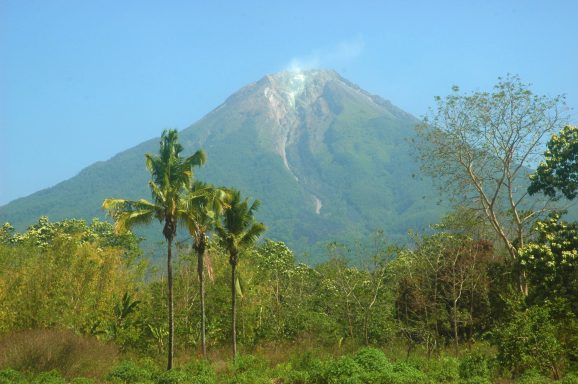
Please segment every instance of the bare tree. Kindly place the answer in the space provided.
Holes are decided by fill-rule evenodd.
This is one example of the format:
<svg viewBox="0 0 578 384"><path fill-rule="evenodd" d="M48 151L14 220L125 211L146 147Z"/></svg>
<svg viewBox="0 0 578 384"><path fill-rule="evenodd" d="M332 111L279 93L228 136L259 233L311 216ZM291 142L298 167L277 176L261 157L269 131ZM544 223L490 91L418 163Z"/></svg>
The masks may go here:
<svg viewBox="0 0 578 384"><path fill-rule="evenodd" d="M528 199L527 188L531 171L541 157L544 142L554 132L562 127L566 120L566 108L563 95L551 97L534 95L518 77L509 75L504 79L500 78L492 93L480 92L460 95L458 87L453 88L454 93L446 98L436 97L437 108L424 119L417 129L419 140L418 144L423 170L441 182L444 189L461 204L480 209L513 260L517 260L517 250L523 246L532 223L548 208L549 200ZM526 291L524 279L520 276L520 290Z"/></svg>

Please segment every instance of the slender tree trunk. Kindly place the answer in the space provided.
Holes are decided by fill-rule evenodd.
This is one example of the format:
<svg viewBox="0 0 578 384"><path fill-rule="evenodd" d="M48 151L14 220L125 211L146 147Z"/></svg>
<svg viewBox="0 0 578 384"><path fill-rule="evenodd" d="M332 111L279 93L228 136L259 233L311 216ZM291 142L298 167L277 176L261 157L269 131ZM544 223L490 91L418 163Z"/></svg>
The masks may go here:
<svg viewBox="0 0 578 384"><path fill-rule="evenodd" d="M232 320L232 335L233 353L233 357L236 358L237 354L236 326L236 268L236 262L232 260L231 265L232 269L231 278L231 282L232 304L232 314L231 312Z"/></svg>
<svg viewBox="0 0 578 384"><path fill-rule="evenodd" d="M166 240L168 245L167 254L167 264L168 298L168 320L169 324L168 347L168 355L167 370L172 369L173 362L174 340L174 318L173 295L173 288L172 265L172 239L170 238Z"/></svg>
<svg viewBox="0 0 578 384"><path fill-rule="evenodd" d="M457 302L458 301L454 300L453 307L453 325L454 341L455 353L456 357L458 357L459 351L459 344L458 325L458 321L457 316L458 318L457 307Z"/></svg>
<svg viewBox="0 0 578 384"><path fill-rule="evenodd" d="M199 248L197 253L198 261L198 268L197 268L199 280L200 299L201 319L201 337L202 349L203 357L207 358L206 345L206 326L205 303L205 297L204 274L204 267L203 263L204 251L204 243L203 246ZM202 241L204 242L204 238Z"/></svg>

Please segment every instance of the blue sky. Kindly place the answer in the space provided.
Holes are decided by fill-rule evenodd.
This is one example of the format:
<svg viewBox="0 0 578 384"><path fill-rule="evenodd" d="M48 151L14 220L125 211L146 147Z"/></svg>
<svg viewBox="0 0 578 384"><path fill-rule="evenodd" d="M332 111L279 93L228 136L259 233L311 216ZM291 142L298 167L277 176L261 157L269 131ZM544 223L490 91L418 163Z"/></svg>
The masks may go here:
<svg viewBox="0 0 578 384"><path fill-rule="evenodd" d="M396 105L419 117L425 113L436 95L447 95L454 83L467 91L490 90L498 77L512 72L533 85L535 93L551 95L566 94L568 105L573 108L573 124L578 123L578 1L441 0L405 1L179 1L0 0L0 205L72 177L85 167L160 134L164 128L184 129L224 101L233 92L264 75L296 66L331 68L363 88L392 101Z"/></svg>

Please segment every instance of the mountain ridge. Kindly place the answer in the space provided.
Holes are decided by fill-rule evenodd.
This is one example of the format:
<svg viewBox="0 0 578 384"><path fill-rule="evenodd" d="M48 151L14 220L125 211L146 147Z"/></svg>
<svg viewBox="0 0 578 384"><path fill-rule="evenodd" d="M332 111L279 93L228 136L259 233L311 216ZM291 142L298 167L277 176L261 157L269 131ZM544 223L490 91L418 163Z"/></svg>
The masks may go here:
<svg viewBox="0 0 578 384"><path fill-rule="evenodd" d="M329 70L289 71L268 75L240 89L198 121L180 132L181 141L188 153L203 147L208 154L208 165L195 172L200 179L217 184L239 188L245 194L263 201L258 217L271 228L267 236L284 241L300 252L322 248L328 241L358 238L381 228L394 240L402 240L409 228L421 230L438 219L444 209L428 201L436 201L430 183L425 179L411 177L420 172L413 159L409 143L418 120L381 97L370 94L330 69ZM99 205L105 197L118 197L133 199L150 196L147 186L148 177L144 165L144 153L158 151L158 141L155 137L103 161L94 163L75 176L54 186L0 207L0 221L9 221L19 228L31 224L38 216L46 214L55 221L69 216L90 219L93 216L104 217Z"/></svg>

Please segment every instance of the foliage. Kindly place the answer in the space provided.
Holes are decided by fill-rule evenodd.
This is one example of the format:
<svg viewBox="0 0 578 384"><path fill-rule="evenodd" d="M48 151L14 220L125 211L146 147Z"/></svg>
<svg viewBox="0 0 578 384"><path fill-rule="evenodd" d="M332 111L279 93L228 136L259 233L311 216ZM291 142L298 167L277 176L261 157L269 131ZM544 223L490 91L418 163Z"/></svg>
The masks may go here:
<svg viewBox="0 0 578 384"><path fill-rule="evenodd" d="M487 358L480 353L473 352L469 353L462 358L459 365L459 377L464 380L468 382L473 382L475 381L480 383L485 382L489 383L489 377L490 375Z"/></svg>
<svg viewBox="0 0 578 384"><path fill-rule="evenodd" d="M354 380L364 371L351 356L343 356L339 358L331 361L327 365L324 374L325 379L328 384L349 383L358 383L360 379Z"/></svg>
<svg viewBox="0 0 578 384"><path fill-rule="evenodd" d="M4 303L0 315L0 333L16 329L52 326L58 325L89 334L104 332L113 321L113 308L122 295L139 287L144 266L135 259L141 253L133 248L136 241L133 235L121 237L119 241L110 239L115 236L106 230L104 235L94 232L94 226L87 227L84 222L71 220L60 223L50 223L42 217L39 223L24 233L15 233L9 245L0 245L0 299ZM109 224L92 222L100 228L111 228ZM71 223L81 230L71 230Z"/></svg>
<svg viewBox="0 0 578 384"><path fill-rule="evenodd" d="M535 173L530 176L531 183L528 189L529 194L541 192L548 196L553 198L557 197L561 194L570 200L574 199L578 193L578 126L566 125L559 134L553 134L546 147L548 148L544 154L544 161L541 161Z"/></svg>
<svg viewBox="0 0 578 384"><path fill-rule="evenodd" d="M370 347L365 347L357 352L354 357L355 362L366 371L377 371L386 369L390 368L391 364L382 351L378 349Z"/></svg>
<svg viewBox="0 0 578 384"><path fill-rule="evenodd" d="M217 376L213 367L208 361L204 360L196 360L183 367L189 375L189 382L193 384L215 384L217 381Z"/></svg>
<svg viewBox="0 0 578 384"><path fill-rule="evenodd" d="M236 356L236 357L230 366L230 371L231 373L228 382L232 384L269 384L270 382L268 371L267 362L255 356L249 355Z"/></svg>
<svg viewBox="0 0 578 384"><path fill-rule="evenodd" d="M50 371L41 373L32 380L32 384L66 384L65 379L61 376L59 372L55 370Z"/></svg>
<svg viewBox="0 0 578 384"><path fill-rule="evenodd" d="M530 285L530 301L537 303L542 303L549 299L558 298L566 299L572 306L574 313L578 315L578 222L570 223L560 220L560 214L554 213L548 219L536 222L535 227L536 239L520 250L520 262L527 274Z"/></svg>
<svg viewBox="0 0 578 384"><path fill-rule="evenodd" d="M487 267L493 253L492 245L483 241L475 241L462 235L457 235L441 232L430 236L424 236L416 239L416 250L403 250L391 265L391 274L396 277L396 312L401 332L411 345L424 344L429 353L441 347L445 340L452 339L457 352L460 340L467 341L475 337L475 332L481 332L487 325L489 312Z"/></svg>
<svg viewBox="0 0 578 384"><path fill-rule="evenodd" d="M11 368L7 368L7 369L0 370L0 384L25 384L28 382L27 381L22 373L16 370Z"/></svg>
<svg viewBox="0 0 578 384"><path fill-rule="evenodd" d="M553 382L549 377L543 375L539 370L534 369L530 369L521 374L517 381L517 382L521 384L549 384Z"/></svg>
<svg viewBox="0 0 578 384"><path fill-rule="evenodd" d="M512 371L515 376L529 369L536 369L545 374L551 375L559 380L565 361L563 347L557 338L556 327L547 308L540 306L533 306L515 314L511 321L494 331L495 341L498 348L497 359L501 366Z"/></svg>
<svg viewBox="0 0 578 384"><path fill-rule="evenodd" d="M156 372L152 371L149 367L144 367L131 360L123 360L113 367L107 376L107 380L114 384L152 384Z"/></svg>
<svg viewBox="0 0 578 384"><path fill-rule="evenodd" d="M36 223L28 227L26 231L21 233L15 232L13 227L8 222L4 225L2 234L3 239L0 243L8 245L28 245L36 248L45 249L55 244L55 242L63 240L74 242L78 245L88 244L92 244L99 248L114 248L124 251L124 256L128 259L134 259L142 255L139 245L140 239L129 231L121 234L116 234L112 225L110 223L94 218L89 226L84 220L78 219L66 219L62 221L54 222L50 222L47 216L41 216Z"/></svg>
<svg viewBox="0 0 578 384"><path fill-rule="evenodd" d="M423 171L436 178L444 190L450 190L455 199L483 211L486 219L508 251L511 259L517 259L517 248L523 245L528 234L528 229L542 209L535 201L530 210L526 194L518 192L525 191L529 170L538 160L536 153L545 136L551 134L565 119L565 102L562 96L549 97L536 95L516 76L507 76L496 84L492 93L480 92L469 94L459 94L459 87L453 87L454 94L444 98L436 97L437 108L417 129L421 140L419 146ZM525 290L524 282L521 278L520 289Z"/></svg>

